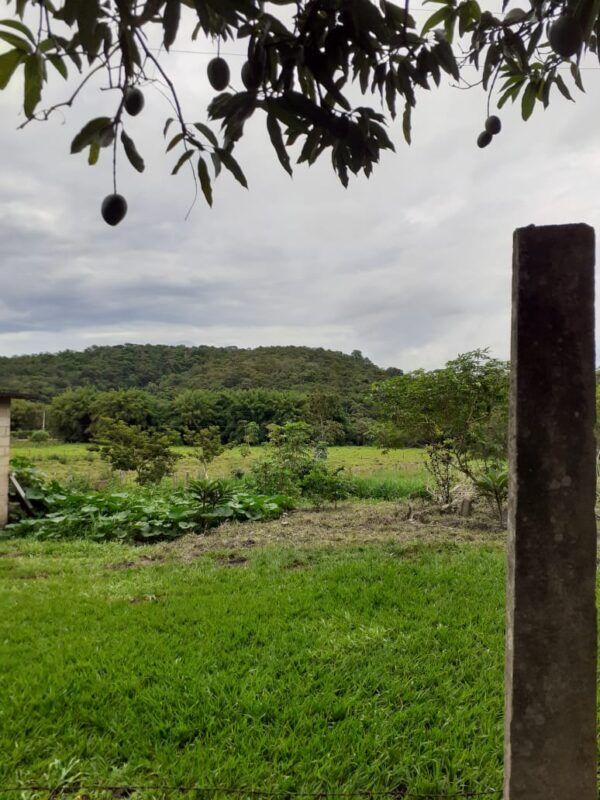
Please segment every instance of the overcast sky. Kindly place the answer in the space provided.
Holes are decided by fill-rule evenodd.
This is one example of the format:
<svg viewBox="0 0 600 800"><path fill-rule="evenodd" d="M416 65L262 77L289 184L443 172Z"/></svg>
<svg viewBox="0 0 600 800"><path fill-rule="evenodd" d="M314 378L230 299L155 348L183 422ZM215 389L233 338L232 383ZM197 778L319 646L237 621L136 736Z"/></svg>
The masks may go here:
<svg viewBox="0 0 600 800"><path fill-rule="evenodd" d="M69 156L70 140L88 118L114 112L116 95L92 90L73 110L17 132L22 77L0 95L0 242L0 354L11 355L127 342L253 346L283 344L317 346L349 352L357 348L381 366L433 368L467 350L488 346L496 357L508 358L512 231L523 225L580 222L600 227L600 71L593 60L583 74L587 91L573 105L557 94L547 112L538 107L528 123L521 122L518 106L502 109L503 132L483 151L474 144L486 117L486 97L480 89L463 91L449 87L419 93L410 148L403 141L399 121L390 127L397 154L386 154L371 179L353 179L347 191L337 182L326 156L312 168L298 166L292 180L283 172L272 150L261 113L251 120L236 153L251 185L247 192L225 173L216 182L212 210L200 198L186 222L185 217L195 192L189 172L169 176L176 157L165 155L161 129L170 107L156 89L147 88L145 112L125 125L146 160L146 172L139 176L121 156L118 186L130 205L127 217L117 228L109 228L100 217L101 200L112 191L112 168L107 150L96 167L88 167L85 155ZM206 120L205 108L212 95L206 76L207 54L172 53L163 61L179 88L188 119ZM176 49L206 50L206 44L178 41ZM232 72L237 73L244 58L229 55ZM58 75L51 85L65 90Z"/></svg>

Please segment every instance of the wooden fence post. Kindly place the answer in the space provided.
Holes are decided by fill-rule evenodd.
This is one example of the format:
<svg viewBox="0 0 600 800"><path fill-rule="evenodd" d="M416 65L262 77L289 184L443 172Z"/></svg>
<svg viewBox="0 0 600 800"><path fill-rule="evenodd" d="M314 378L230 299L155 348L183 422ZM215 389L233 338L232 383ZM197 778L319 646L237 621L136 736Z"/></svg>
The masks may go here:
<svg viewBox="0 0 600 800"><path fill-rule="evenodd" d="M594 229L579 224L521 228L514 233L510 429L509 440L510 482L507 609L504 800L596 800L596 627L595 586L596 564L595 485Z"/></svg>

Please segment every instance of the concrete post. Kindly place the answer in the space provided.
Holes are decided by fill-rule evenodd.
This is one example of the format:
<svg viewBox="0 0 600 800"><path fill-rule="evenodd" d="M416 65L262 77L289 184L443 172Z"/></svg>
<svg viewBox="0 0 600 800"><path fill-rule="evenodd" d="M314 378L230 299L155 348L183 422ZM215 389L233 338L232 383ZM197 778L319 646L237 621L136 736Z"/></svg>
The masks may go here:
<svg viewBox="0 0 600 800"><path fill-rule="evenodd" d="M596 619L595 596L596 552L595 501L594 248L594 231L585 224L521 228L514 233L513 280L511 407L509 442L510 474L505 719L505 800L596 800Z"/></svg>
<svg viewBox="0 0 600 800"><path fill-rule="evenodd" d="M6 526L8 518L8 491L9 469L10 424L10 399L0 397L0 527Z"/></svg>

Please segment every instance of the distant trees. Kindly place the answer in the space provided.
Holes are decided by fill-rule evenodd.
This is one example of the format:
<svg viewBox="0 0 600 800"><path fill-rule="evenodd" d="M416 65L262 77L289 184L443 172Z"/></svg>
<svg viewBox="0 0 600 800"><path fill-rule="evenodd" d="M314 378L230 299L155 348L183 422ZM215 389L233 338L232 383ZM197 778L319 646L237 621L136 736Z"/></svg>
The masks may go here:
<svg viewBox="0 0 600 800"><path fill-rule="evenodd" d="M50 406L49 422L52 433L58 438L62 439L66 442L88 442L90 435L89 431L93 420L92 407L97 394L93 389L87 388L66 391L54 398Z"/></svg>
<svg viewBox="0 0 600 800"><path fill-rule="evenodd" d="M33 402L28 400L16 399L11 402L11 427L13 431L25 431L29 432L42 429L45 424L46 405L40 402Z"/></svg>
<svg viewBox="0 0 600 800"><path fill-rule="evenodd" d="M315 438L329 444L360 444L367 440L370 423L368 402L357 396L351 399L317 389L310 393L261 389L185 390L170 400L140 389L125 389L102 392L87 388L68 391L56 396L48 406L48 423L54 436L68 442L87 442L94 438L98 421L108 419L146 430L174 430L181 439L192 439L195 432L217 427L223 443L257 445L267 441L269 427L302 420L308 424ZM34 414L28 407L27 413Z"/></svg>
<svg viewBox="0 0 600 800"><path fill-rule="evenodd" d="M156 395L171 398L187 390L255 389L292 390L306 395L314 390L326 389L344 397L364 393L372 383L390 376L390 372L378 367L357 352L352 355L320 348L296 347L266 347L247 349L231 347L144 345L125 344L116 346L91 347L82 352L66 351L54 354L27 355L14 357L0 357L0 388L25 393L40 401L47 401L68 389L93 388L97 391L124 389L144 389Z"/></svg>

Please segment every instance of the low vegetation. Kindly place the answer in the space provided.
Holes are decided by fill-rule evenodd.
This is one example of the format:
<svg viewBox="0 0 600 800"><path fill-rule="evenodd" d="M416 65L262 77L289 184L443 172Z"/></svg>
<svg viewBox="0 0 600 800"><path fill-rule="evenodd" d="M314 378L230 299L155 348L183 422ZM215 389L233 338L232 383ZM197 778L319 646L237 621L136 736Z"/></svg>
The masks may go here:
<svg viewBox="0 0 600 800"><path fill-rule="evenodd" d="M0 651L4 691L0 711L0 785L72 789L93 800L121 797L149 800L164 796L159 790L136 791L127 787L198 785L276 792L386 792L447 795L501 788L504 591L504 558L499 545L483 543L483 537L458 545L441 529L440 538L419 541L412 532L400 537L390 508L381 518L381 541L368 543L366 518L343 512L364 544L338 542L315 547L326 520L321 512L309 545L294 544L294 516L285 527L274 521L258 528L280 529L287 542L259 547L251 544L255 531L244 532L233 550L225 544L237 526L223 526L211 537L188 537L169 544L133 548L114 543L13 541L0 543L0 639L12 645ZM83 790L98 783L118 787L113 794ZM47 800L48 792L22 793L24 800Z"/></svg>
<svg viewBox="0 0 600 800"><path fill-rule="evenodd" d="M274 518L292 507L291 499L282 495L268 496L249 492L240 487L234 487L223 481L197 480L190 483L188 487L175 491L156 486L131 488L127 491L110 489L93 490L88 487L65 486L56 481L46 481L39 471L25 462L16 462L15 474L34 513L33 517L21 515L0 532L0 539L27 536L42 540L82 538L97 541L147 542L176 538L190 531L200 533L227 520L256 521Z"/></svg>

